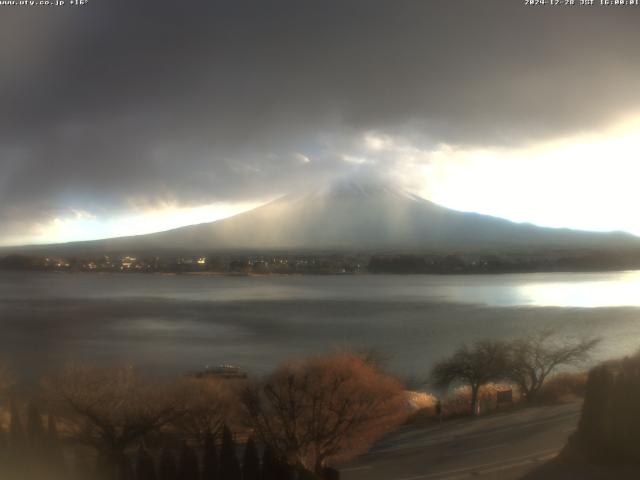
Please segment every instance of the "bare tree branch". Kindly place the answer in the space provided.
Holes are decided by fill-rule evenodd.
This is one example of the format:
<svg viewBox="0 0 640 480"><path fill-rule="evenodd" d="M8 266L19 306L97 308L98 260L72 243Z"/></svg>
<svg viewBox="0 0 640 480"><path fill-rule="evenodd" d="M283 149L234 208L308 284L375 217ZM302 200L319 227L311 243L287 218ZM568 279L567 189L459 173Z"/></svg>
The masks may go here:
<svg viewBox="0 0 640 480"><path fill-rule="evenodd" d="M437 386L448 388L454 384L467 385L471 388L471 414L477 414L478 396L480 388L487 383L505 378L508 374L508 347L504 342L483 340L469 346L463 345L449 358L436 364L432 371L432 378Z"/></svg>
<svg viewBox="0 0 640 480"><path fill-rule="evenodd" d="M523 396L529 401L533 400L549 375L562 366L577 366L588 360L589 356L600 341L599 339L581 339L573 341L561 338L552 330L544 330L525 338L512 341L509 346L509 378L518 385Z"/></svg>
<svg viewBox="0 0 640 480"><path fill-rule="evenodd" d="M365 451L374 440L402 421L406 414L403 389L395 379L381 373L361 356L342 352L331 356L314 358L299 364L283 366L261 383L250 386L244 394L244 404L250 424L261 439L289 461L311 470L320 471L327 462L347 459Z"/></svg>
<svg viewBox="0 0 640 480"><path fill-rule="evenodd" d="M45 381L45 388L51 402L57 408L66 428L75 440L86 445L93 447L106 462L118 462L125 449L151 432L158 430L184 414L184 398L176 388L144 381L133 368L112 369L77 366L69 366L58 376Z"/></svg>

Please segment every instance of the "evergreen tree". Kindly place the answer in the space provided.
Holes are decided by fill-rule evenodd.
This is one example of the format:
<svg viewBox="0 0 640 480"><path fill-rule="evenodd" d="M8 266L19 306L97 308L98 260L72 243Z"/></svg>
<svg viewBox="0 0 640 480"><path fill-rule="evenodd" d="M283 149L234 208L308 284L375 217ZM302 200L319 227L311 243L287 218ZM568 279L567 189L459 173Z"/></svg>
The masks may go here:
<svg viewBox="0 0 640 480"><path fill-rule="evenodd" d="M294 480L295 476L294 475L294 468L288 463L283 459L279 458L277 461L277 470L278 474L277 479L280 480ZM311 473L310 471L306 473Z"/></svg>
<svg viewBox="0 0 640 480"><path fill-rule="evenodd" d="M324 477L319 477L314 473L306 469L301 467L293 468L289 467L283 477L291 480L295 478L297 480L325 480Z"/></svg>
<svg viewBox="0 0 640 480"><path fill-rule="evenodd" d="M623 364L620 372L615 377L608 393L609 401L608 411L603 414L605 426L605 438L606 446L609 451L607 461L614 462L623 462L627 454L629 445L633 440L633 434L628 430L632 423L632 417L633 405L629 403L635 400L631 394L633 381L631 376Z"/></svg>
<svg viewBox="0 0 640 480"><path fill-rule="evenodd" d="M640 463L640 354L620 361L607 363L591 370L588 378L581 418L576 432L570 440L570 446L577 450L591 462L598 463L606 463L618 465Z"/></svg>
<svg viewBox="0 0 640 480"><path fill-rule="evenodd" d="M624 385L621 386L622 394L627 393L627 410L629 413L627 420L626 427L629 433L629 438L627 444L629 458L636 464L640 463L640 361L635 358L636 362L629 373L630 377L629 384L626 389Z"/></svg>
<svg viewBox="0 0 640 480"><path fill-rule="evenodd" d="M159 468L158 476L159 480L178 480L178 475L175 458L172 452L168 449L164 448L161 453L160 457Z"/></svg>
<svg viewBox="0 0 640 480"><path fill-rule="evenodd" d="M271 447L266 446L263 453L262 464L262 480L278 480L278 463L274 453Z"/></svg>
<svg viewBox="0 0 640 480"><path fill-rule="evenodd" d="M137 453L136 460L136 474L137 480L157 480L156 472L153 459L149 453L147 452L145 448L141 446Z"/></svg>
<svg viewBox="0 0 640 480"><path fill-rule="evenodd" d="M25 435L24 431L18 410L14 402L11 402L10 407L10 412L9 441L10 446L13 452L11 453L22 452L25 444Z"/></svg>
<svg viewBox="0 0 640 480"><path fill-rule="evenodd" d="M294 476L293 468L283 459L276 455L274 451L271 447L267 446L264 450L262 464L262 480L293 480Z"/></svg>
<svg viewBox="0 0 640 480"><path fill-rule="evenodd" d="M9 471L9 477L22 478L26 477L31 466L26 461L26 445L25 434L19 411L15 403L11 401L10 406L10 416L9 429L8 448L7 467Z"/></svg>
<svg viewBox="0 0 640 480"><path fill-rule="evenodd" d="M32 403L29 403L27 410L27 434L30 445L39 449L45 444L45 431L41 416L36 406Z"/></svg>
<svg viewBox="0 0 640 480"><path fill-rule="evenodd" d="M135 476L133 467L130 459L127 455L123 455L120 460L118 476L118 480L135 480Z"/></svg>
<svg viewBox="0 0 640 480"><path fill-rule="evenodd" d="M585 399L577 432L577 436L581 447L591 460L603 460L608 456L607 449L607 440L608 435L607 416L609 405L609 397L613 384L613 376L608 367L603 365L592 369L589 374L585 392Z"/></svg>
<svg viewBox="0 0 640 480"><path fill-rule="evenodd" d="M62 472L59 470L54 470L50 462L47 434L46 434L42 418L37 408L33 403L29 403L27 407L26 428L26 441L29 443L25 447L25 456L22 460L29 472L29 476L35 478L57 478Z"/></svg>
<svg viewBox="0 0 640 480"><path fill-rule="evenodd" d="M47 437L50 442L58 444L58 438L57 423L53 415L49 414L47 424Z"/></svg>
<svg viewBox="0 0 640 480"><path fill-rule="evenodd" d="M210 433L208 433L205 438L204 447L203 470L203 480L220 480L219 469L219 463L216 445L214 436Z"/></svg>
<svg viewBox="0 0 640 480"><path fill-rule="evenodd" d="M330 467L327 467L323 469L323 471L322 476L323 480L340 480L340 473L339 471L335 469Z"/></svg>
<svg viewBox="0 0 640 480"><path fill-rule="evenodd" d="M85 457L76 453L73 460L72 474L71 477L75 480L86 480L95 477L95 469L91 468L89 464L89 460Z"/></svg>
<svg viewBox="0 0 640 480"><path fill-rule="evenodd" d="M608 393L609 403L604 421L607 458L602 459L609 462L619 464L631 463L637 464L640 460L640 359L633 357L622 361L614 377Z"/></svg>
<svg viewBox="0 0 640 480"><path fill-rule="evenodd" d="M102 453L99 453L96 459L94 467L95 473L98 479L113 480L118 478L121 460L121 456L116 457Z"/></svg>
<svg viewBox="0 0 640 480"><path fill-rule="evenodd" d="M199 469L197 453L185 443L182 447L180 452L178 472L178 476L180 480L199 480Z"/></svg>
<svg viewBox="0 0 640 480"><path fill-rule="evenodd" d="M260 462L258 452L255 443L252 438L249 438L245 447L242 464L243 474L243 480L260 480Z"/></svg>
<svg viewBox="0 0 640 480"><path fill-rule="evenodd" d="M6 435L0 423L0 478L4 478L6 474L8 455L8 444Z"/></svg>
<svg viewBox="0 0 640 480"><path fill-rule="evenodd" d="M241 472L236 452L236 448L231 431L226 425L223 430L223 434L220 457L220 476L222 480L241 480Z"/></svg>
<svg viewBox="0 0 640 480"><path fill-rule="evenodd" d="M45 455L48 466L55 472L61 472L64 468L64 457L59 442L56 420L50 413L47 422L47 430L45 440Z"/></svg>

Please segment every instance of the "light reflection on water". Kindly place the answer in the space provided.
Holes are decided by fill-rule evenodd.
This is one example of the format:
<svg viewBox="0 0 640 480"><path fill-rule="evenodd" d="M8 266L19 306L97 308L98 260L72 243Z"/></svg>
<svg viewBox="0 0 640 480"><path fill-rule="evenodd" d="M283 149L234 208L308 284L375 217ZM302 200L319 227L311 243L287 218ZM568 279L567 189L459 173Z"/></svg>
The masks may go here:
<svg viewBox="0 0 640 480"><path fill-rule="evenodd" d="M588 308L626 306L640 306L640 272L635 271L612 274L607 278L602 279L599 275L589 279L588 277L580 281L531 283L520 286L516 289L516 295L521 297L522 304L541 306L580 307Z"/></svg>

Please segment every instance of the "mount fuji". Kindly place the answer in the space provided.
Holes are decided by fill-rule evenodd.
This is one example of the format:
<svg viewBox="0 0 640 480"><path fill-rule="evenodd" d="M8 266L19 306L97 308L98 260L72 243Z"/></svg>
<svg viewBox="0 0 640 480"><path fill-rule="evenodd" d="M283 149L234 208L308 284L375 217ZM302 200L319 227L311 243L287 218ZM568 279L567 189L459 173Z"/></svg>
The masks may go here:
<svg viewBox="0 0 640 480"><path fill-rule="evenodd" d="M286 196L250 211L225 219L147 235L67 244L69 248L78 247L82 250L119 251L194 251L251 250L255 251L276 250L353 251L456 251L460 252L510 250L592 248L601 249L640 247L640 239L632 235L618 232L602 233L540 227L529 224L523 224L485 215L456 211L437 205L388 182L377 179L347 178L306 193Z"/></svg>

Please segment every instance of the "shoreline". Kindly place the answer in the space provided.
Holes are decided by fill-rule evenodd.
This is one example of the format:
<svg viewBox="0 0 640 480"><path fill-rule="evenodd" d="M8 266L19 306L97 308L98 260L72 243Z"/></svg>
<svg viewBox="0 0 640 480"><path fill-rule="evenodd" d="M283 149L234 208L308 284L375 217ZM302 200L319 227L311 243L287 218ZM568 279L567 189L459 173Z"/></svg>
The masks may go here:
<svg viewBox="0 0 640 480"><path fill-rule="evenodd" d="M411 276L484 276L534 274L550 274L554 273L563 274L615 273L628 273L639 272L640 268L580 269L519 270L507 271L479 271L475 270L465 271L435 272L371 272L367 271L353 272L319 272L307 273L303 272L281 273L248 273L195 271L187 272L170 272L135 270L103 270L99 271L91 270L25 269L0 269L0 273L29 273L44 274L48 273L71 274L120 275L140 274L144 275L214 277L250 277L254 278L273 277L300 277L304 276L319 277L338 276L342 277L349 276L355 277L368 276L392 276L396 277Z"/></svg>

